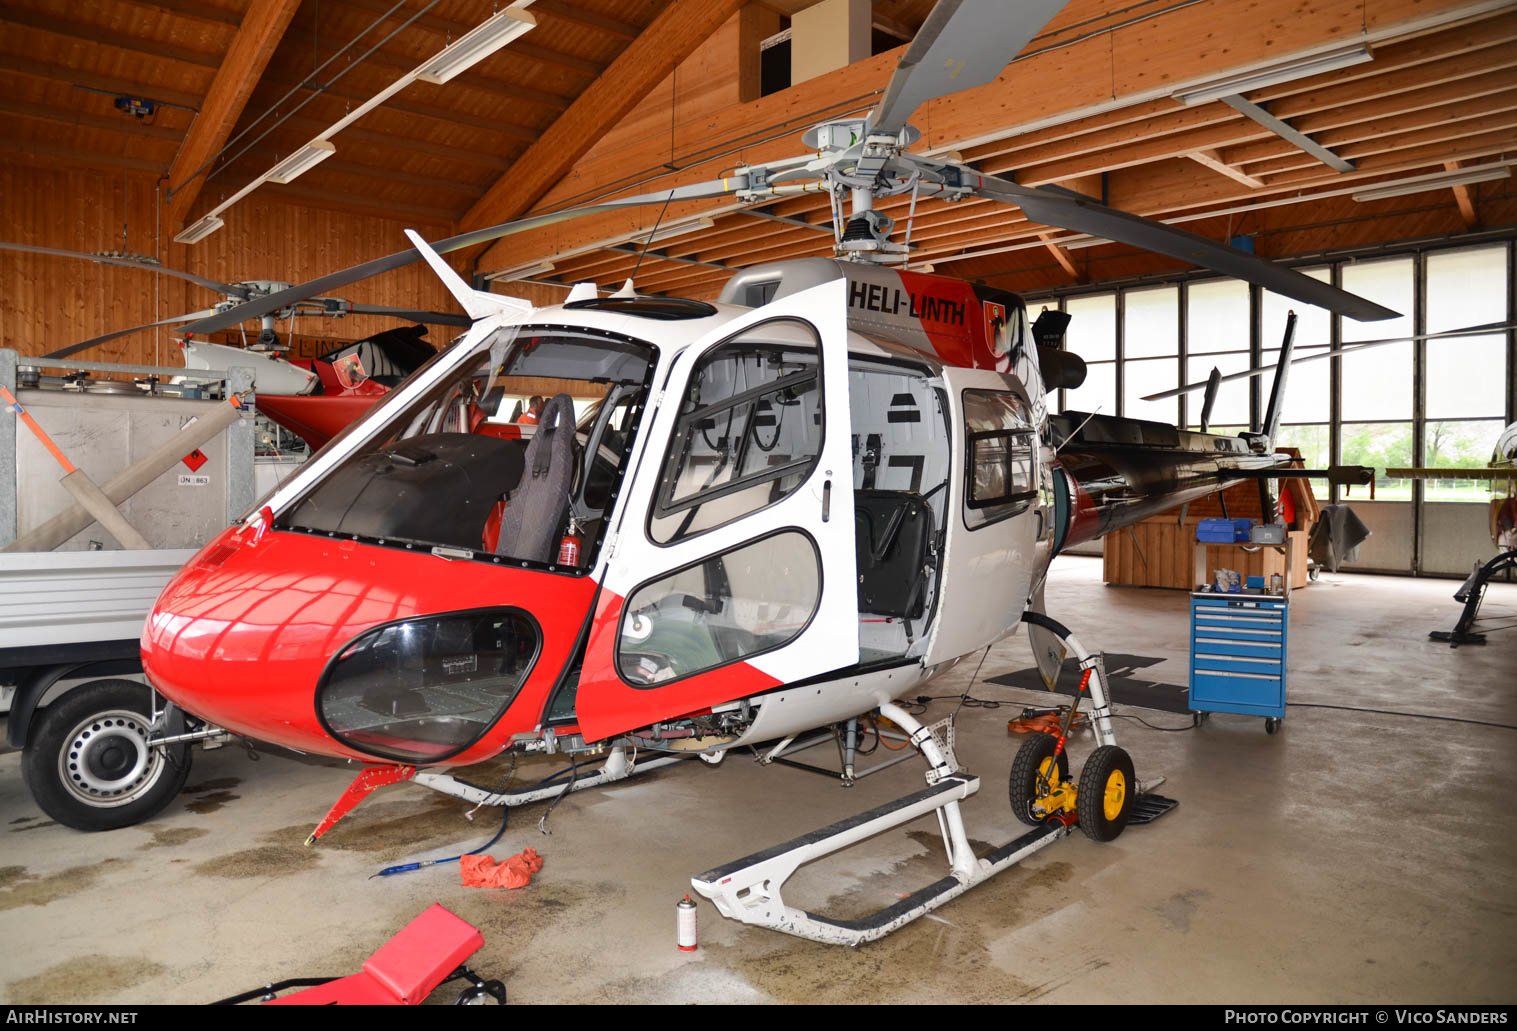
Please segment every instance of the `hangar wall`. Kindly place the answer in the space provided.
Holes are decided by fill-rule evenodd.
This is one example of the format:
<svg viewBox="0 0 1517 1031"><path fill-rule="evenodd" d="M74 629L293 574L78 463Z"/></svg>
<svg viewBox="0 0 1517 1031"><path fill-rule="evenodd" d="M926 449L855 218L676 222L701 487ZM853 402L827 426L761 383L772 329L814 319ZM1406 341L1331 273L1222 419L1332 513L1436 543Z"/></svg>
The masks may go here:
<svg viewBox="0 0 1517 1031"><path fill-rule="evenodd" d="M111 170L37 166L9 161L0 165L0 223L5 241L86 252L127 250L159 259L163 264L211 278L268 279L298 282L407 247L403 229L414 228L430 239L450 233L450 225L359 216L280 202L275 185L243 201L225 229L191 248L175 244L158 233L157 179L149 175ZM0 346L34 356L110 331L202 309L222 299L207 289L170 276L52 256L0 251ZM347 300L448 311L457 308L436 277L421 262L346 288L339 294ZM139 364L180 364L168 332L160 330L109 341L78 358ZM392 319L350 316L339 320L311 317L296 320L297 331L353 340L398 324ZM436 326L429 335L434 345L446 342L453 330Z"/></svg>

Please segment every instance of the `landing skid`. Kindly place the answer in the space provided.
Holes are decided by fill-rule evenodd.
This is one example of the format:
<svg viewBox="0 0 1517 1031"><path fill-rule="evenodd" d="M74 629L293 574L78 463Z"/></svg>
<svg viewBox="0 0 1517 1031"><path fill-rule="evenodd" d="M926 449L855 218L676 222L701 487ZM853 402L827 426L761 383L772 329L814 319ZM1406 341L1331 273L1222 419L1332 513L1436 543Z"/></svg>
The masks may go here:
<svg viewBox="0 0 1517 1031"><path fill-rule="evenodd" d="M1517 548L1504 552L1475 570L1453 597L1465 605L1453 631L1433 631L1428 635L1432 640L1449 643L1452 648L1463 644L1482 645L1486 643L1485 633L1474 632L1480 606L1487 586L1495 576L1506 570L1517 568Z"/></svg>
<svg viewBox="0 0 1517 1031"><path fill-rule="evenodd" d="M895 704L884 704L878 711L908 734L910 742L928 763L927 788L887 804L692 877L691 886L729 918L827 944L860 945L877 939L939 907L1070 833L1074 819L1055 817L979 858L969 845L959 804L979 789L978 777L958 771L949 735L939 736ZM781 886L801 866L929 814L936 814L949 866L946 876L882 910L860 919L835 919L785 904ZM1065 627L1039 616L1043 625L1061 637L1084 669L1090 669L1090 721L1099 745L1115 745L1101 659L1085 650Z"/></svg>

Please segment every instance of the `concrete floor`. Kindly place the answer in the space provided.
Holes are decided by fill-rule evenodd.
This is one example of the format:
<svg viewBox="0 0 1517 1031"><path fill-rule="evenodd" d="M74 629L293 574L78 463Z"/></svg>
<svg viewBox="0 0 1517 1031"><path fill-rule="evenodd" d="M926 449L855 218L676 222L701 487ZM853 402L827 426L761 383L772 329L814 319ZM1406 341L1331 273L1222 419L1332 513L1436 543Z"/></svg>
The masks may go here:
<svg viewBox="0 0 1517 1031"><path fill-rule="evenodd" d="M1288 714L1280 735L1266 736L1261 719L1216 715L1200 730L1165 734L1122 719L1117 733L1144 778L1162 774L1180 808L1103 846L1076 834L880 942L854 950L821 946L727 921L701 902L699 952L675 950L675 907L691 875L919 788L921 762L902 763L847 790L822 777L733 755L715 769L694 762L562 801L540 835L542 804L515 811L498 859L531 845L545 857L544 869L524 891L462 889L453 865L369 880L382 865L470 849L494 832L494 810L466 822L463 805L411 785L382 790L311 850L300 843L353 774L269 757L254 764L236 747L198 755L187 792L150 825L87 836L47 822L24 792L17 753L0 755L0 942L0 1001L8 1003L190 1003L208 1001L279 978L353 973L370 951L433 901L481 927L487 942L472 966L507 983L512 1002L1183 1002L1510 1002L1517 991L1517 736L1508 728L1300 706L1316 702L1517 724L1517 629L1493 635L1489 645L1451 650L1425 638L1456 619L1455 582L1331 575L1294 596ZM1049 611L1102 650L1166 657L1145 679L1186 682L1187 599L1176 592L1101 586L1099 560L1061 558L1049 590ZM840 916L882 907L945 872L931 817L802 870L787 886L786 901ZM1003 785L1018 738L1007 738L1005 721L1047 696L976 683L972 695L1006 704L960 712L959 755L983 783L964 811L976 848L1015 836ZM1032 664L1021 635L991 651L981 679ZM1495 585L1486 598L1492 625L1517 621L1517 585ZM934 695L962 691L972 663L931 685ZM1128 708L1160 726L1189 726L1187 717ZM1087 736L1072 743L1077 768L1091 747ZM925 719L946 716L954 702L936 701Z"/></svg>

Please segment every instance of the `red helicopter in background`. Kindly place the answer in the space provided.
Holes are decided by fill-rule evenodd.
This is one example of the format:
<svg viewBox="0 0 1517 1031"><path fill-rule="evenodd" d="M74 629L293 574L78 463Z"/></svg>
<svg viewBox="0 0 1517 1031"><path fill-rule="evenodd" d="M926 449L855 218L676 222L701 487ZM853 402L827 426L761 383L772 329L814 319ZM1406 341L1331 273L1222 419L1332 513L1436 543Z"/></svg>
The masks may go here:
<svg viewBox="0 0 1517 1031"><path fill-rule="evenodd" d="M188 327L209 333L422 257L445 282L473 324L461 337L383 395L242 520L207 545L162 593L142 635L143 667L154 688L176 704L237 735L369 764L313 838L377 785L408 779L478 802L528 801L475 788L443 772L515 751L604 757L599 773L570 782L576 790L697 754L713 761L733 747L765 743L771 758L806 731L879 715L897 725L928 762L926 788L884 808L699 876L692 883L727 916L821 941L854 944L887 934L1079 827L1098 841L1121 833L1139 787L1131 757L1115 742L1100 658L1042 610L1043 580L1059 551L1240 481L1278 476L1289 458L1273 449L1282 382L1258 431L1228 437L1131 419L1048 411L1047 392L1082 382L1085 363L1061 347L1066 316L1047 312L1032 326L1017 295L902 268L911 250L872 203L881 196L990 197L1021 206L1030 219L1177 256L1359 320L1397 313L1232 248L1049 187L1029 188L907 151L919 135L906 121L923 101L988 82L1064 4L1057 0L1018 5L941 0L869 116L810 129L807 156L741 168L727 178L513 222L412 249L233 307ZM578 288L564 304L542 308L468 287L439 254L586 213L721 195L754 202L815 190L834 197L837 255L758 266L735 274L716 303ZM1012 764L1012 810L1030 829L982 859L970 848L958 806L980 783L959 768L946 726L925 727L895 701L1025 624L1048 677L1069 650L1085 672L1095 747L1077 778L1054 737L1032 734ZM831 920L784 904L779 886L799 864L930 812L940 815L950 876L864 921ZM512 398L549 397L535 427L511 422Z"/></svg>

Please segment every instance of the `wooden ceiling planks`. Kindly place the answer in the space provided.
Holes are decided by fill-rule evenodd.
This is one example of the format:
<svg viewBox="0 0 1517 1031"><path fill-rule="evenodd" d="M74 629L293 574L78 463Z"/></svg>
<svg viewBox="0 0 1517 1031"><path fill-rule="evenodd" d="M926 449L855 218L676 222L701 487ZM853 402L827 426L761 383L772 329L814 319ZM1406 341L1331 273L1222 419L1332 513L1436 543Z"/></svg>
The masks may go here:
<svg viewBox="0 0 1517 1031"><path fill-rule="evenodd" d="M957 146L978 168L1026 183L1095 181L1114 205L1160 217L1279 201L1517 152L1517 9L1476 0L1262 1L1255 3L1074 0L995 85L925 106L917 120L933 147ZM484 224L515 212L518 192L549 207L713 177L735 164L794 154L799 128L838 112L867 109L900 53L899 49L759 101L740 102L728 81L739 40L731 21L673 75L655 80L645 102L613 128L593 86L669 6L652 0L535 0L536 29L446 87L415 85L337 136L338 154L289 187L267 186L252 197L285 210L309 206L362 222L390 216L436 226ZM110 179L167 169L189 124L189 113L168 107L144 123L114 110L110 96L74 88L76 83L200 108L249 8L245 0L126 0L87 6L56 0L12 0L0 13L0 109L18 129L0 144L0 162L62 163L97 169ZM973 202L919 205L913 231L919 261L941 261L940 271L1002 268L1003 286L1070 281L1150 262L1151 269L1183 266L1109 248L1054 252L1061 234L1027 221L1017 208ZM490 13L483 0L443 0L247 154L218 169L189 218L228 194ZM1509 212L1506 183L1471 189L1465 215L1452 190L1419 194L1403 204L1356 205L1345 197L1260 209L1243 222L1260 225L1260 253L1383 232L1450 231ZM827 232L728 212L730 203L672 205L668 219L714 212L712 229L662 242L639 273L641 287L716 292L728 266L830 251ZM1166 95L1173 84L1216 75L1308 47L1351 41L1370 31L1374 61L1246 94L1359 167L1343 176L1217 101L1186 108ZM393 5L391 0L325 0L301 5L246 105L238 132ZM485 254L481 271L548 259L564 282L585 274L611 284L637 260L613 249L658 215L640 211L521 235ZM915 30L933 0L875 0L876 22ZM825 198L806 197L766 205L765 212L824 226L831 218ZM1184 222L1191 230L1224 234L1238 217ZM879 204L905 231L906 200ZM787 16L808 0L763 0L765 6ZM391 239L340 265L396 249ZM1022 248L974 260L947 259L1006 247ZM424 5L413 0L379 34Z"/></svg>

